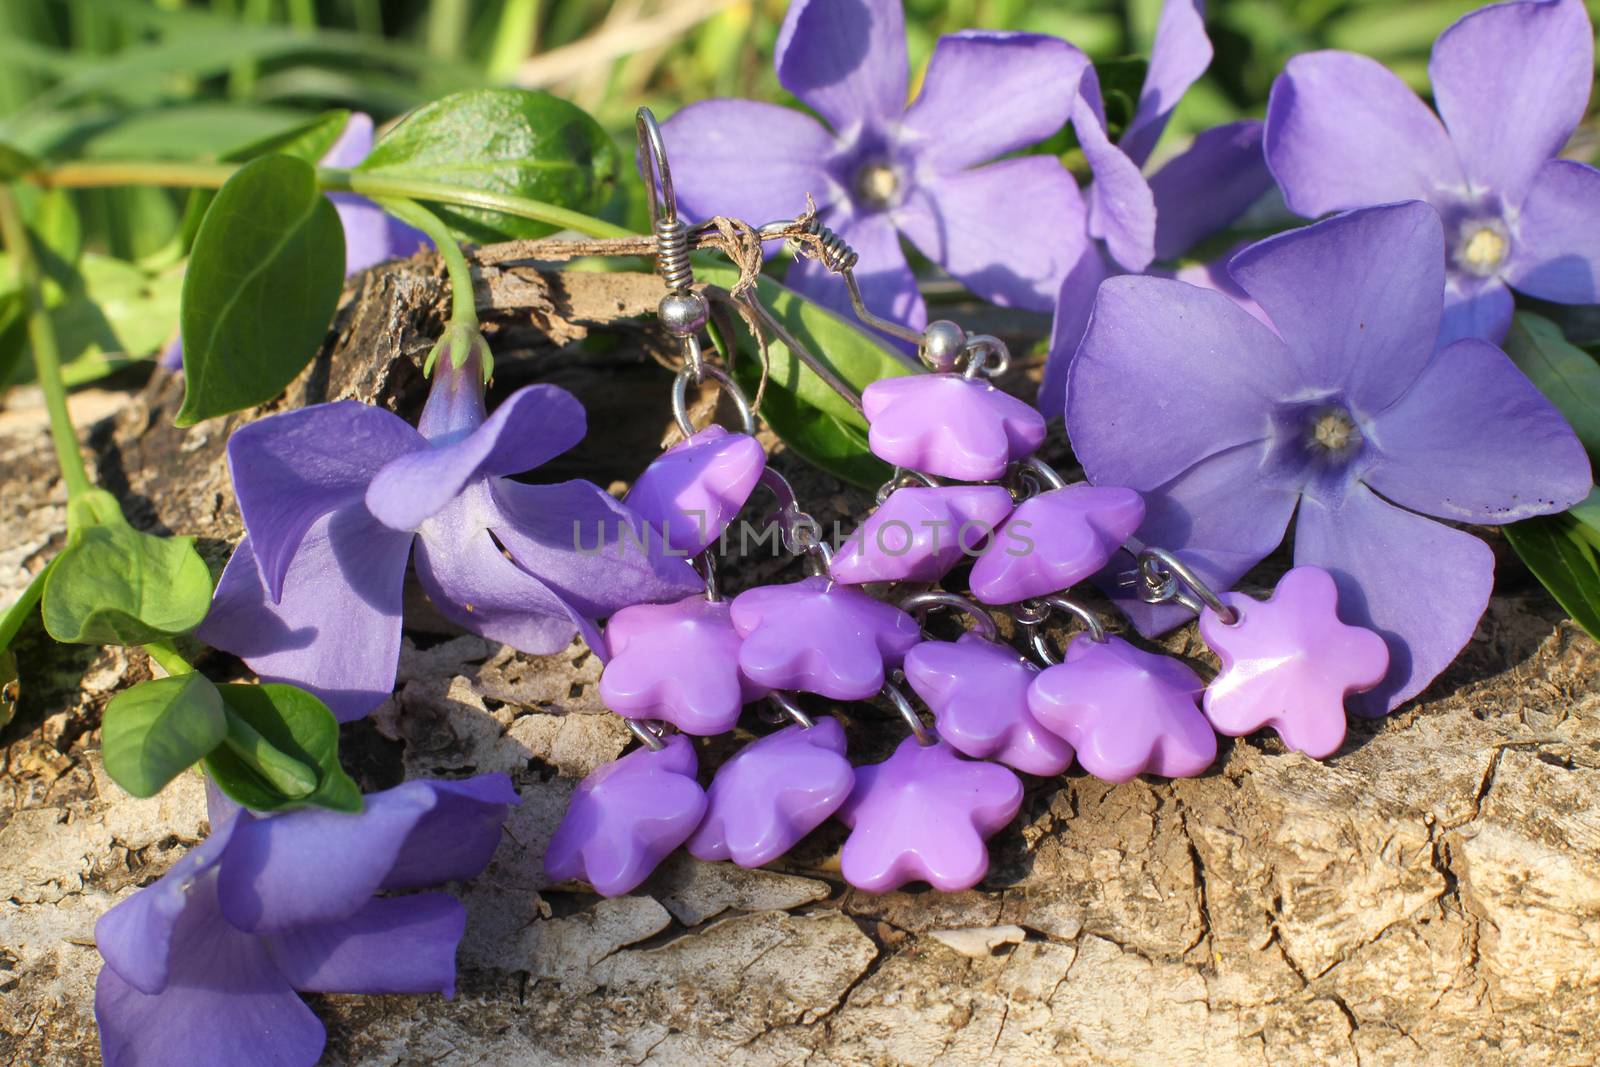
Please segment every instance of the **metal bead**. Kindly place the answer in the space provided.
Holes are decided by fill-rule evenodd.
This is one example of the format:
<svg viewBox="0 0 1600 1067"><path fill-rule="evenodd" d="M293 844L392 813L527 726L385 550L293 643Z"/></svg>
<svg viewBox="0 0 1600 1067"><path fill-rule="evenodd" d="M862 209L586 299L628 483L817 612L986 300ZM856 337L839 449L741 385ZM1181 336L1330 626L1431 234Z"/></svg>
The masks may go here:
<svg viewBox="0 0 1600 1067"><path fill-rule="evenodd" d="M663 297L658 306L658 316L663 326L672 334L682 336L695 334L706 325L709 317L709 307L703 295L694 291L671 291Z"/></svg>
<svg viewBox="0 0 1600 1067"><path fill-rule="evenodd" d="M937 320L928 324L923 333L919 351L922 362L935 372L948 372L955 369L966 345L966 335L960 326L948 320Z"/></svg>

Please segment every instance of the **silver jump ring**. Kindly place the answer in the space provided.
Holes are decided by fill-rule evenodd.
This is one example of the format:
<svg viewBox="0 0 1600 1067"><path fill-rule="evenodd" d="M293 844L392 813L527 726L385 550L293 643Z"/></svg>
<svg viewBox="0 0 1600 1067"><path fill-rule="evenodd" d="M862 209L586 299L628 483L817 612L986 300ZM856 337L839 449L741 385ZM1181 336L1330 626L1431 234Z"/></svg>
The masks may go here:
<svg viewBox="0 0 1600 1067"><path fill-rule="evenodd" d="M1177 602L1197 614L1209 607L1225 626L1238 622L1238 612L1224 601L1177 555L1165 549L1149 546L1141 551L1138 558L1141 581L1138 596L1147 603Z"/></svg>
<svg viewBox="0 0 1600 1067"><path fill-rule="evenodd" d="M661 751L666 747L663 738L665 731L660 725L649 721L629 718L625 720L630 731L642 742L653 751Z"/></svg>
<svg viewBox="0 0 1600 1067"><path fill-rule="evenodd" d="M987 377L997 377L1004 374L1009 368L1010 362L1009 349L1000 339L991 335L978 334L968 337L963 353L966 364L962 372L966 378Z"/></svg>
<svg viewBox="0 0 1600 1067"><path fill-rule="evenodd" d="M971 599L953 593L937 590L932 590L906 596L899 604L900 609L914 616L920 623L929 611L939 608L950 608L965 614L976 623L976 632L985 639L995 642L998 638L998 629L991 615L980 605Z"/></svg>
<svg viewBox="0 0 1600 1067"><path fill-rule="evenodd" d="M938 738L924 723L904 693L892 682L885 682L880 694L889 701L905 721L920 745L926 747L937 743Z"/></svg>
<svg viewBox="0 0 1600 1067"><path fill-rule="evenodd" d="M738 411L742 433L753 437L755 433L754 411L744 393L726 372L711 363L701 363L697 374L694 366L687 364L679 370L674 380L671 399L674 418L680 431L687 439L697 432L689 415L687 407L687 390L691 382L697 384L709 378L718 382L722 389L733 401Z"/></svg>
<svg viewBox="0 0 1600 1067"><path fill-rule="evenodd" d="M1050 646L1042 625L1054 611L1063 611L1073 616L1083 623L1091 641L1103 644L1107 639L1103 623L1095 613L1086 607L1062 595L1055 595L1034 601L1026 601L1014 606L1012 610L1013 618L1028 631L1029 642L1041 664L1052 666L1062 662Z"/></svg>
<svg viewBox="0 0 1600 1067"><path fill-rule="evenodd" d="M1037 456L1030 456L1011 466L1008 481L1015 494L1037 495L1043 491L1051 491L1065 488L1069 483L1051 466Z"/></svg>
<svg viewBox="0 0 1600 1067"><path fill-rule="evenodd" d="M896 467L893 476L876 490L876 503L881 506L897 489L909 487L938 487L939 483L932 477L922 472L907 468Z"/></svg>
<svg viewBox="0 0 1600 1067"><path fill-rule="evenodd" d="M785 715L797 725L804 729L809 729L814 725L814 721L798 704L790 694L780 690L775 690L768 694L769 701Z"/></svg>

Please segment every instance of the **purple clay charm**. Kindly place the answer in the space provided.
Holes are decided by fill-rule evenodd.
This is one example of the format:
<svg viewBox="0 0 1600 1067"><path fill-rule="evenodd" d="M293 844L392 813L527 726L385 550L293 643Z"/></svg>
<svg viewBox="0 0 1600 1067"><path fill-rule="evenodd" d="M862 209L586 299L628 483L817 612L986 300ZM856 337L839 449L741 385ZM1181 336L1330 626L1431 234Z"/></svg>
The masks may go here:
<svg viewBox="0 0 1600 1067"><path fill-rule="evenodd" d="M627 718L664 720L689 735L708 736L732 730L744 704L763 698L769 690L741 676L737 663L741 641L731 622L729 605L696 596L674 603L632 605L616 612L607 624L604 635L609 657L598 686L606 706Z"/></svg>
<svg viewBox="0 0 1600 1067"><path fill-rule="evenodd" d="M904 669L907 681L934 713L938 735L964 755L979 759L991 759L1033 775L1050 776L1060 774L1070 766L1074 753L1069 744L1037 722L1028 708L1028 690L1040 671L1010 648L975 634L967 634L954 642L925 640L906 656Z"/></svg>
<svg viewBox="0 0 1600 1067"><path fill-rule="evenodd" d="M1221 670L1206 691L1203 702L1206 716L1217 731L1232 736L1242 736L1265 726L1274 729L1289 747L1319 760L1335 753L1343 742L1346 731L1345 696L1376 687L1388 673L1389 655L1387 644L1375 631L1342 623L1337 614L1337 588L1331 574L1316 566L1299 566L1288 571L1278 583L1271 598L1262 602L1238 593L1225 593L1220 598L1238 613L1237 621L1229 625L1209 607L1200 615L1199 628L1202 638L1221 658Z"/></svg>
<svg viewBox="0 0 1600 1067"><path fill-rule="evenodd" d="M642 472L624 498L624 502L643 518L673 552L691 558L716 541L727 524L735 517L756 486L765 467L766 456L758 440L713 424L664 452Z"/></svg>
<svg viewBox="0 0 1600 1067"><path fill-rule="evenodd" d="M915 880L924 880L943 892L955 892L975 886L990 866L985 840L1015 818L1023 797L1022 782L1013 772L995 763L964 760L944 741L925 746L913 737L905 739L886 762L857 768L855 788L836 817L852 830L841 852L841 870L848 884L871 893L887 892Z"/></svg>
<svg viewBox="0 0 1600 1067"><path fill-rule="evenodd" d="M917 622L905 612L828 578L813 576L793 584L759 587L738 595L730 605L733 626L744 640L738 652L738 666L747 679L769 688L809 692L840 700L864 700L876 694L885 682L885 666L898 666L907 652L923 639Z"/></svg>
<svg viewBox="0 0 1600 1067"><path fill-rule="evenodd" d="M1077 483L1023 500L996 533L989 547L974 565L969 585L973 596L985 604L1010 604L1063 591L1099 571L1143 521L1145 510L1141 495L1128 488Z"/></svg>
<svg viewBox="0 0 1600 1067"><path fill-rule="evenodd" d="M1144 772L1173 778L1200 775L1216 759L1216 736L1196 703L1204 684L1192 670L1176 659L1146 652L1113 635L1101 643L1081 634L1070 642L1063 663L1042 671L1029 691L1028 704L1036 720L1074 745L1080 764L1092 775L1113 782L1125 782Z"/></svg>
<svg viewBox="0 0 1600 1067"><path fill-rule="evenodd" d="M741 867L759 867L780 857L830 816L848 799L856 774L845 755L847 742L838 721L824 716L808 729L795 724L747 745L719 768L708 791L709 805L704 819L687 844L690 853L703 861L732 860Z"/></svg>
<svg viewBox="0 0 1600 1067"><path fill-rule="evenodd" d="M935 582L942 578L966 556L975 556L1012 511L1011 493L999 486L942 486L898 488L840 547L833 557L829 572L839 582L851 584L885 581Z"/></svg>
<svg viewBox="0 0 1600 1067"><path fill-rule="evenodd" d="M603 897L620 896L637 887L662 860L692 835L707 807L707 797L695 778L698 763L691 743L681 735L665 738L662 750L641 748L597 769L579 784L545 854L545 874L554 881L583 878Z"/></svg>
<svg viewBox="0 0 1600 1067"><path fill-rule="evenodd" d="M894 465L963 481L991 481L1002 477L1008 464L1037 450L1046 437L1045 419L1037 410L983 380L955 374L920 374L880 379L867 386L862 395L863 411L869 423L869 447L875 455Z"/></svg>

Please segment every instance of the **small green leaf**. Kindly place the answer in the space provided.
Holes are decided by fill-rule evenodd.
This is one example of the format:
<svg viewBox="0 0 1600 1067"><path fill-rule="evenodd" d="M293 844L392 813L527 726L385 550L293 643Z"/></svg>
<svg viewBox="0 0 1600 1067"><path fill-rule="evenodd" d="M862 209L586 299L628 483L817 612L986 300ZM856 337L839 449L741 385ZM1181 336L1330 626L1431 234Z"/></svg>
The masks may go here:
<svg viewBox="0 0 1600 1067"><path fill-rule="evenodd" d="M43 617L46 630L55 640L67 643L137 645L184 633L201 623L209 609L212 585L208 568L188 537L163 538L135 530L119 520L80 527L69 534L67 545L55 560L43 590Z"/></svg>
<svg viewBox="0 0 1600 1067"><path fill-rule="evenodd" d="M1600 364L1586 352L1567 341L1558 326L1544 318L1525 312L1515 314L1504 344L1504 351L1565 417L1591 456L1600 456Z"/></svg>
<svg viewBox="0 0 1600 1067"><path fill-rule="evenodd" d="M216 687L198 672L148 681L115 695L105 708L101 733L103 760L107 774L129 794L142 798L153 796L182 771L197 762L222 743L228 732L222 699Z"/></svg>
<svg viewBox="0 0 1600 1067"><path fill-rule="evenodd" d="M31 580L18 599L0 615L0 650L7 649L40 602L48 577L56 562L52 558Z"/></svg>
<svg viewBox="0 0 1600 1067"><path fill-rule="evenodd" d="M247 685L233 684L218 686L229 715L229 738L205 758L205 768L228 797L255 811L273 811L293 806L312 805L348 812L361 811L362 799L358 785L342 770L337 756L338 724L330 709L313 695L292 686L277 684ZM294 777L293 764L310 773L316 784L312 791L296 796L282 787Z"/></svg>
<svg viewBox="0 0 1600 1067"><path fill-rule="evenodd" d="M802 458L854 484L869 488L881 485L892 471L867 450L867 424L860 412L792 354L781 341L769 337L767 381L760 412L780 438ZM914 373L916 369L852 322L763 276L757 283L757 296L790 335L858 393L877 379ZM735 378L753 401L761 376L760 351L753 338L741 334ZM700 270L703 279L726 288L736 283L738 273L729 267Z"/></svg>
<svg viewBox="0 0 1600 1067"><path fill-rule="evenodd" d="M36 169L39 165L31 156L7 144L0 142L0 181L12 181Z"/></svg>
<svg viewBox="0 0 1600 1067"><path fill-rule="evenodd" d="M184 278L181 315L186 392L176 423L181 426L258 405L278 395L306 365L322 344L341 291L345 258L343 230L332 204L319 190L313 165L286 155L270 155L246 164L220 189L199 230Z"/></svg>
<svg viewBox="0 0 1600 1067"><path fill-rule="evenodd" d="M1526 520L1503 527L1507 539L1519 556L1563 608L1593 637L1600 639L1600 560L1597 555L1600 531L1569 513Z"/></svg>
<svg viewBox="0 0 1600 1067"><path fill-rule="evenodd" d="M534 199L581 212L594 213L608 200L616 176L617 152L608 134L582 109L544 92L498 88L456 92L415 110L382 138L357 170L389 178L428 181ZM544 236L554 230L550 225L477 208L438 204L429 206L461 239L479 243Z"/></svg>

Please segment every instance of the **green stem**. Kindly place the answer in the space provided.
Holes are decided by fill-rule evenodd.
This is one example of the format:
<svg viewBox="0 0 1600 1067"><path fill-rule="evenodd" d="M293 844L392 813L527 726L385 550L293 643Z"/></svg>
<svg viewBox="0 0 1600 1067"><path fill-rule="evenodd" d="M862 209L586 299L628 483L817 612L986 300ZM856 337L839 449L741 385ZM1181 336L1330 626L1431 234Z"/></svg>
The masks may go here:
<svg viewBox="0 0 1600 1067"><path fill-rule="evenodd" d="M163 640L147 644L143 646L148 655L166 671L169 676L176 676L192 673L194 669L171 642Z"/></svg>
<svg viewBox="0 0 1600 1067"><path fill-rule="evenodd" d="M227 733L224 743L235 755L283 795L293 800L304 798L314 792L317 786L317 775L313 769L287 755L275 747L233 710L226 708Z"/></svg>
<svg viewBox="0 0 1600 1067"><path fill-rule="evenodd" d="M385 199L377 201L386 212L421 231L428 236L445 262L452 289L452 324L476 330L478 326L474 285L470 267L458 243L447 226L434 214L413 201Z"/></svg>
<svg viewBox="0 0 1600 1067"><path fill-rule="evenodd" d="M25 295L29 312L29 335L38 381L44 395L50 430L62 475L68 490L69 500L92 489L69 412L55 331L43 298L38 264L12 188L8 185L0 185L0 240L11 253L19 286Z"/></svg>

